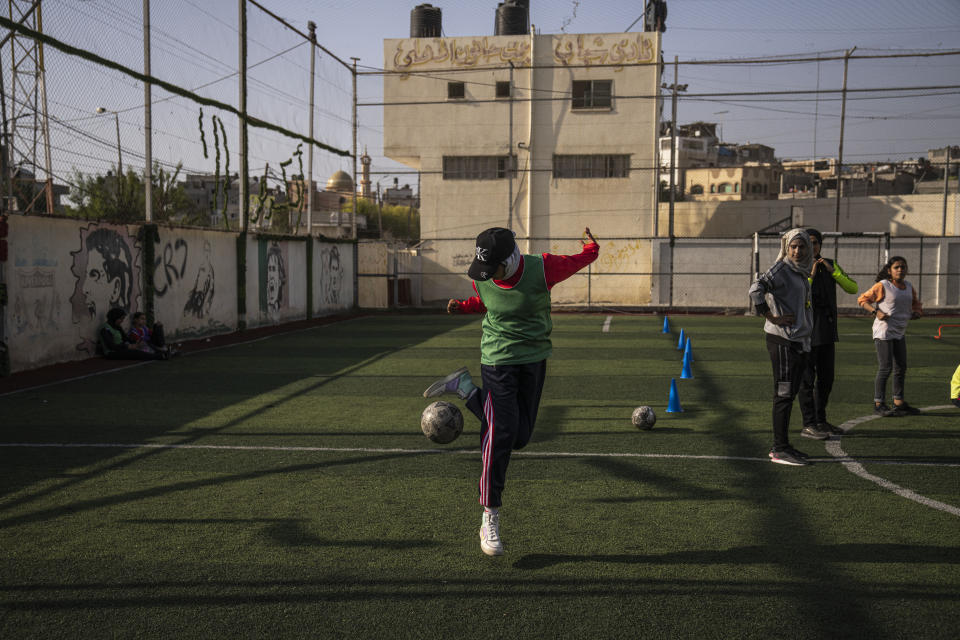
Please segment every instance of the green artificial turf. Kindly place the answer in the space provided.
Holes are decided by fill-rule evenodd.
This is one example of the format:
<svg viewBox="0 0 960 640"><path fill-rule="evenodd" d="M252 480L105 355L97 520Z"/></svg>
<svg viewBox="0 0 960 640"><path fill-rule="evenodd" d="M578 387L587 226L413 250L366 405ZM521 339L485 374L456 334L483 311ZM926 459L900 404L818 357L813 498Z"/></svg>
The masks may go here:
<svg viewBox="0 0 960 640"><path fill-rule="evenodd" d="M615 314L604 333L605 315L554 314L554 348L534 440L511 460L501 517L506 556L490 559L478 549L479 422L466 410L464 435L449 445L434 445L419 432L422 392L433 380L463 365L479 374L479 318L433 315L368 317L0 397L0 638L336 637L913 638L955 638L960 621L960 516L911 501L849 472L816 441L799 438L799 410L794 408L792 443L818 460L808 469L769 464L772 377L759 319L742 317L672 316L672 334L661 334L662 317ZM960 507L960 411L950 408L914 417L875 419L856 425L839 443L871 473L955 508ZM876 360L867 319L842 319L829 417L835 425L870 414ZM960 359L960 338L931 339L939 320L923 319L909 324L907 399L917 407L947 404L949 378ZM653 431L638 431L629 423L633 408L651 404L659 419ZM692 339L694 379L681 381L680 328ZM666 413L671 378L676 378L683 413Z"/></svg>

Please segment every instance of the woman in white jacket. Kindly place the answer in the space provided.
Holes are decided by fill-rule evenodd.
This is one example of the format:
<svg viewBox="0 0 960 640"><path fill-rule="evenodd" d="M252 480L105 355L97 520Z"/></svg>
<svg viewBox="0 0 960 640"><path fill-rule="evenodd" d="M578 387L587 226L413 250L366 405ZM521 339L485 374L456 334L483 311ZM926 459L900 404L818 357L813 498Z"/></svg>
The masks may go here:
<svg viewBox="0 0 960 640"><path fill-rule="evenodd" d="M772 363L774 380L773 423L774 441L769 456L773 463L797 466L810 465L809 457L789 444L788 431L793 402L799 390L810 350L813 321L809 276L813 261L810 238L803 229L792 229L783 235L777 261L749 288L749 297L757 313L766 319L764 326L767 347Z"/></svg>

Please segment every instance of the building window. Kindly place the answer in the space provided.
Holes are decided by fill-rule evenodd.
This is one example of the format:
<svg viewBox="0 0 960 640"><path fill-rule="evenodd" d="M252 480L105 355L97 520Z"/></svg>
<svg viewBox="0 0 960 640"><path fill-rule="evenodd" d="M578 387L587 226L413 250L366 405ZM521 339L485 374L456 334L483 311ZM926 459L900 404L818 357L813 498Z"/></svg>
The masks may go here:
<svg viewBox="0 0 960 640"><path fill-rule="evenodd" d="M735 183L734 186L734 193L739 193L740 191L740 183Z"/></svg>
<svg viewBox="0 0 960 640"><path fill-rule="evenodd" d="M587 81L573 81L572 98L572 109L597 109L601 108L612 109L612 80L589 80Z"/></svg>
<svg viewBox="0 0 960 640"><path fill-rule="evenodd" d="M485 180L500 179L515 175L516 161L516 156L509 157L505 156L443 156L443 180Z"/></svg>
<svg viewBox="0 0 960 640"><path fill-rule="evenodd" d="M465 82L448 82L447 87L448 93L447 97L452 100L455 99L465 99Z"/></svg>
<svg viewBox="0 0 960 640"><path fill-rule="evenodd" d="M624 178L629 177L630 165L630 155L553 155L553 178Z"/></svg>
<svg viewBox="0 0 960 640"><path fill-rule="evenodd" d="M509 81L497 81L495 87L495 98L510 98L512 94L511 90L511 86Z"/></svg>
<svg viewBox="0 0 960 640"><path fill-rule="evenodd" d="M733 186L729 183L721 183L719 186L719 193L733 193Z"/></svg>
<svg viewBox="0 0 960 640"><path fill-rule="evenodd" d="M711 184L710 187L710 193L716 193L716 186L715 184Z"/></svg>
<svg viewBox="0 0 960 640"><path fill-rule="evenodd" d="M696 185L691 186L690 191L691 195L701 195L704 193L704 189L703 185L696 184Z"/></svg>

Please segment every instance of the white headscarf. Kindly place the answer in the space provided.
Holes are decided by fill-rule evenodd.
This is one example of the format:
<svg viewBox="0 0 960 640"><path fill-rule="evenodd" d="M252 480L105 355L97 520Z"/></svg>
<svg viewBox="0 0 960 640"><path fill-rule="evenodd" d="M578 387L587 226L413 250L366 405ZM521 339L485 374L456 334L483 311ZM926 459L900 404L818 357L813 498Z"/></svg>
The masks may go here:
<svg viewBox="0 0 960 640"><path fill-rule="evenodd" d="M521 263L522 255L518 247L515 245L513 252L503 263L505 267L505 271L504 280L511 278L515 274Z"/></svg>
<svg viewBox="0 0 960 640"><path fill-rule="evenodd" d="M785 233L781 238L781 245L777 260L782 261L796 271L806 276L809 276L813 263L812 247L809 236L804 229L798 228L794 228ZM803 260L799 261L795 261L789 257L788 248L791 242L798 237L805 243L807 251Z"/></svg>

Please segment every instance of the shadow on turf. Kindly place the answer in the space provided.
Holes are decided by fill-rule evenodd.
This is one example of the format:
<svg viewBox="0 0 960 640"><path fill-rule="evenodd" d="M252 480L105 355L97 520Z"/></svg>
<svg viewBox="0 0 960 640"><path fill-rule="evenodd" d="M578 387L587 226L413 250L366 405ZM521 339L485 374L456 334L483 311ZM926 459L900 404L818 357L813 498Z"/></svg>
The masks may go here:
<svg viewBox="0 0 960 640"><path fill-rule="evenodd" d="M652 486L668 496L624 496L596 500L601 503L612 502L620 503L627 502L641 502L668 499L672 500L683 499L697 500L726 499L732 497L723 491L686 482L673 476L657 473L640 462L630 462L613 459L586 459L583 463L596 468L605 474L617 477L639 485Z"/></svg>
<svg viewBox="0 0 960 640"><path fill-rule="evenodd" d="M633 564L699 564L704 565L727 564L776 564L806 569L815 557L817 563L950 564L960 564L960 549L951 547L923 546L913 545L844 543L833 545L757 545L721 550L703 550L676 552L657 555L639 554L603 554L591 555L545 554L530 554L522 557L513 564L514 568L522 570L537 570L564 563L577 562Z"/></svg>

